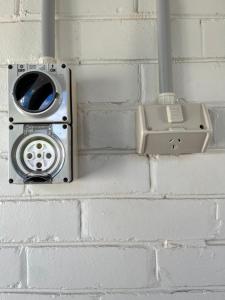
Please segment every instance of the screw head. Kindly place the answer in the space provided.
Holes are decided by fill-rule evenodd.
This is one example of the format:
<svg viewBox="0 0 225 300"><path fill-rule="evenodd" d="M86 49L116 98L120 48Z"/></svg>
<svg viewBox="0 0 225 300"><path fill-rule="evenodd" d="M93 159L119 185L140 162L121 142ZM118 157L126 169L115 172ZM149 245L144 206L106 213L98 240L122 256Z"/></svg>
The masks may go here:
<svg viewBox="0 0 225 300"><path fill-rule="evenodd" d="M8 69L13 69L13 67L10 63L10 65L8 65Z"/></svg>
<svg viewBox="0 0 225 300"><path fill-rule="evenodd" d="M69 178L65 178L62 180L66 183L68 183L69 180L67 179Z"/></svg>
<svg viewBox="0 0 225 300"><path fill-rule="evenodd" d="M13 128L13 125L10 125L9 128L11 130L13 130L14 126Z"/></svg>
<svg viewBox="0 0 225 300"><path fill-rule="evenodd" d="M64 70L66 68L66 64L62 64L61 66Z"/></svg>
<svg viewBox="0 0 225 300"><path fill-rule="evenodd" d="M13 179L9 179L9 183L12 184L14 182Z"/></svg>

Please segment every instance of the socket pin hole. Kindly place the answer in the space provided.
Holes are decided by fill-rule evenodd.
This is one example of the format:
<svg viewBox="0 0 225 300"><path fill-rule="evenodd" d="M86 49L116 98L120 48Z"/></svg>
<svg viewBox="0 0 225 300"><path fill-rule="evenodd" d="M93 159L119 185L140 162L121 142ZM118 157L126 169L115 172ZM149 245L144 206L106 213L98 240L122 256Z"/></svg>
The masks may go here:
<svg viewBox="0 0 225 300"><path fill-rule="evenodd" d="M9 179L9 183L12 184L14 182L13 179Z"/></svg>
<svg viewBox="0 0 225 300"><path fill-rule="evenodd" d="M14 126L13 128L13 125L10 125L9 128L11 130L13 130Z"/></svg>
<svg viewBox="0 0 225 300"><path fill-rule="evenodd" d="M67 125L64 124L63 127L63 129L67 129Z"/></svg>
<svg viewBox="0 0 225 300"><path fill-rule="evenodd" d="M47 153L46 156L47 159L51 159L52 157L51 153Z"/></svg>
<svg viewBox="0 0 225 300"><path fill-rule="evenodd" d="M37 155L38 158L41 158L41 154L39 152Z"/></svg>
<svg viewBox="0 0 225 300"><path fill-rule="evenodd" d="M170 139L169 142L169 143L173 143L174 141L174 139Z"/></svg>
<svg viewBox="0 0 225 300"><path fill-rule="evenodd" d="M42 163L38 162L36 165L37 168L40 169L42 168Z"/></svg>
<svg viewBox="0 0 225 300"><path fill-rule="evenodd" d="M63 181L66 183L69 181L68 178L64 178Z"/></svg>
<svg viewBox="0 0 225 300"><path fill-rule="evenodd" d="M9 122L13 122L14 120L11 116L9 119Z"/></svg>
<svg viewBox="0 0 225 300"><path fill-rule="evenodd" d="M178 142L181 143L181 139L179 138L178 137Z"/></svg>
<svg viewBox="0 0 225 300"><path fill-rule="evenodd" d="M33 157L32 153L28 153L27 156L28 159L32 159Z"/></svg>
<svg viewBox="0 0 225 300"><path fill-rule="evenodd" d="M204 130L204 125L201 124L200 127L200 129Z"/></svg>
<svg viewBox="0 0 225 300"><path fill-rule="evenodd" d="M38 148L36 149L42 149L42 144L40 143L38 143L36 147Z"/></svg>

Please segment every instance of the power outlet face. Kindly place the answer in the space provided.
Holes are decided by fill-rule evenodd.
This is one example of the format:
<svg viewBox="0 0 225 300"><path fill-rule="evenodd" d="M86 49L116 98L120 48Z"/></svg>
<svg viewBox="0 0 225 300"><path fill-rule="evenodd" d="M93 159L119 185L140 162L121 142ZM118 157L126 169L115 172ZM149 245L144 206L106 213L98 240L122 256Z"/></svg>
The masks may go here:
<svg viewBox="0 0 225 300"><path fill-rule="evenodd" d="M184 103L186 104L162 105L157 105L139 106L137 114L137 151L139 154L154 155L175 155L197 153L204 152L206 149L212 134L212 130L211 121L207 109L204 105L200 104Z"/></svg>
<svg viewBox="0 0 225 300"><path fill-rule="evenodd" d="M72 165L72 142L76 137L72 132L72 117L71 72L65 64L59 65L55 64L41 65L30 65L9 65L8 79L9 87L9 183L24 184L57 183L67 183L72 181L73 166Z"/></svg>
<svg viewBox="0 0 225 300"><path fill-rule="evenodd" d="M44 125L40 124L37 125L33 124L16 124L10 125L9 146L10 159L9 162L9 179L10 183L21 184L55 183L66 183L72 181L71 154L71 128L69 125L61 124L48 124Z"/></svg>

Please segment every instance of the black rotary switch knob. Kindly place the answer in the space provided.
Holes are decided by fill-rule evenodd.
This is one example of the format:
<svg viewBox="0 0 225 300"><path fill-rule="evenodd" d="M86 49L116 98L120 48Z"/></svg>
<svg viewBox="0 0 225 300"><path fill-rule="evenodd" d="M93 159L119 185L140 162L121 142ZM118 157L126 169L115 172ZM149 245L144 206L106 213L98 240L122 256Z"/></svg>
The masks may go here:
<svg viewBox="0 0 225 300"><path fill-rule="evenodd" d="M31 71L33 72L28 72L19 77L16 82L14 86L13 92L14 98L18 106L25 111L31 113L40 113L46 110L52 105L56 98L56 88L54 83L50 77L44 73L37 71Z"/></svg>

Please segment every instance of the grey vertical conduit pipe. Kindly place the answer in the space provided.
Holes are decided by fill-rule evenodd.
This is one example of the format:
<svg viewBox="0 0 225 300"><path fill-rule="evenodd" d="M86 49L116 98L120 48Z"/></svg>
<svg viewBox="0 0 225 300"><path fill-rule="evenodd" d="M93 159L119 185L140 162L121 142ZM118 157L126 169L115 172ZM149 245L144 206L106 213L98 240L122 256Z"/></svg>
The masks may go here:
<svg viewBox="0 0 225 300"><path fill-rule="evenodd" d="M157 6L157 20L158 42L158 49L159 71L159 78L160 94L165 93L174 93L173 86L172 70L171 35L170 9L169 0L156 0Z"/></svg>
<svg viewBox="0 0 225 300"><path fill-rule="evenodd" d="M55 58L55 0L42 0L42 11L41 15L42 19L42 56L44 57L48 57Z"/></svg>

